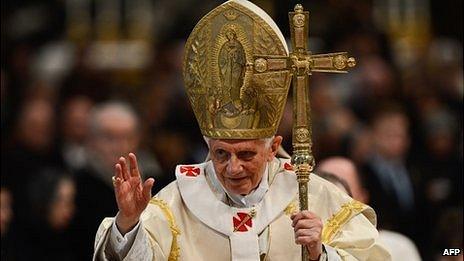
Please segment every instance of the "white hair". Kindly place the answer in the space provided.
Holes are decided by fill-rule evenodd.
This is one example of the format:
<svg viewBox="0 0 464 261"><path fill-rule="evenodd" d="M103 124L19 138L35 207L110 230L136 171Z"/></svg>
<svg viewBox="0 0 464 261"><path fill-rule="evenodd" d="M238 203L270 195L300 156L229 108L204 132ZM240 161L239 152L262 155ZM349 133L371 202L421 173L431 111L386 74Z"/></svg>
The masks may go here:
<svg viewBox="0 0 464 261"><path fill-rule="evenodd" d="M139 121L138 115L132 107L128 104L123 102L117 101L109 101L100 104L93 108L90 114L89 122L89 126L90 132L94 135L99 133L101 126L101 118L109 114L116 115L123 119L132 119L135 123L136 129L138 129Z"/></svg>

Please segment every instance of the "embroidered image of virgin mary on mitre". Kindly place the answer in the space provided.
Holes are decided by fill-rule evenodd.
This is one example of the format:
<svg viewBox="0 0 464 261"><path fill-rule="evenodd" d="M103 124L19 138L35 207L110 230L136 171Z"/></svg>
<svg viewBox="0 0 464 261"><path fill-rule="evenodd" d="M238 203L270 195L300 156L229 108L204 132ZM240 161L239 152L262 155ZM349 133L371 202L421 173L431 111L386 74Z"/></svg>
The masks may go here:
<svg viewBox="0 0 464 261"><path fill-rule="evenodd" d="M186 43L183 70L185 84L188 96L203 135L207 137L221 139L254 139L270 137L275 134L281 119L291 80L291 73L287 65L288 49L281 32L269 16L257 6L245 0L231 0L217 7L201 19L192 32Z"/></svg>

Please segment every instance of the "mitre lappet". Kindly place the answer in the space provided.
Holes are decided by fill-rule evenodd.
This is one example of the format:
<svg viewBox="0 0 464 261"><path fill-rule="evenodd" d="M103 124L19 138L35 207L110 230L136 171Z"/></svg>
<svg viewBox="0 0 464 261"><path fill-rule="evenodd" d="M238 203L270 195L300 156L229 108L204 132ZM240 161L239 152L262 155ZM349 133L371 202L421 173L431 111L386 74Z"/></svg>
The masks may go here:
<svg viewBox="0 0 464 261"><path fill-rule="evenodd" d="M186 43L183 67L183 75L188 96L203 135L207 137L221 139L256 139L270 137L275 134L280 123L292 77L287 61L289 54L285 40L280 30L271 18L260 8L245 0L231 0L215 8L200 20L191 33Z"/></svg>

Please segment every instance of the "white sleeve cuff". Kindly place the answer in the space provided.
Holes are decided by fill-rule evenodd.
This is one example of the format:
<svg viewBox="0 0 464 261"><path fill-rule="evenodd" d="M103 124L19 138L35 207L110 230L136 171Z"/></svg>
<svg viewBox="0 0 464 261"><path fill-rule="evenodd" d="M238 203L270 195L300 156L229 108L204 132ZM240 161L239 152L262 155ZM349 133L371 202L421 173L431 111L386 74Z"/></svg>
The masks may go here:
<svg viewBox="0 0 464 261"><path fill-rule="evenodd" d="M112 247L114 252L122 259L125 257L131 248L133 244L139 228L140 226L140 221L138 222L134 228L123 236L120 232L118 228L117 229L116 221L113 221L113 222L110 235L110 243Z"/></svg>

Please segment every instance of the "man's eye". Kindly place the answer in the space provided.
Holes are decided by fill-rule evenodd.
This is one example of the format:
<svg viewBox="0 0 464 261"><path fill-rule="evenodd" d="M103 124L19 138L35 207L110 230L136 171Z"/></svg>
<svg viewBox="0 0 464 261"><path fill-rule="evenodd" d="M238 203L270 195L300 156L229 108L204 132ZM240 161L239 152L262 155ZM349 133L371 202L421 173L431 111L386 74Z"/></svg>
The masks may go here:
<svg viewBox="0 0 464 261"><path fill-rule="evenodd" d="M253 159L256 154L256 152L252 151L242 151L237 153L237 157L243 160L249 160Z"/></svg>
<svg viewBox="0 0 464 261"><path fill-rule="evenodd" d="M216 158L220 159L224 159L226 158L228 154L225 150L219 149L215 151L215 154Z"/></svg>

